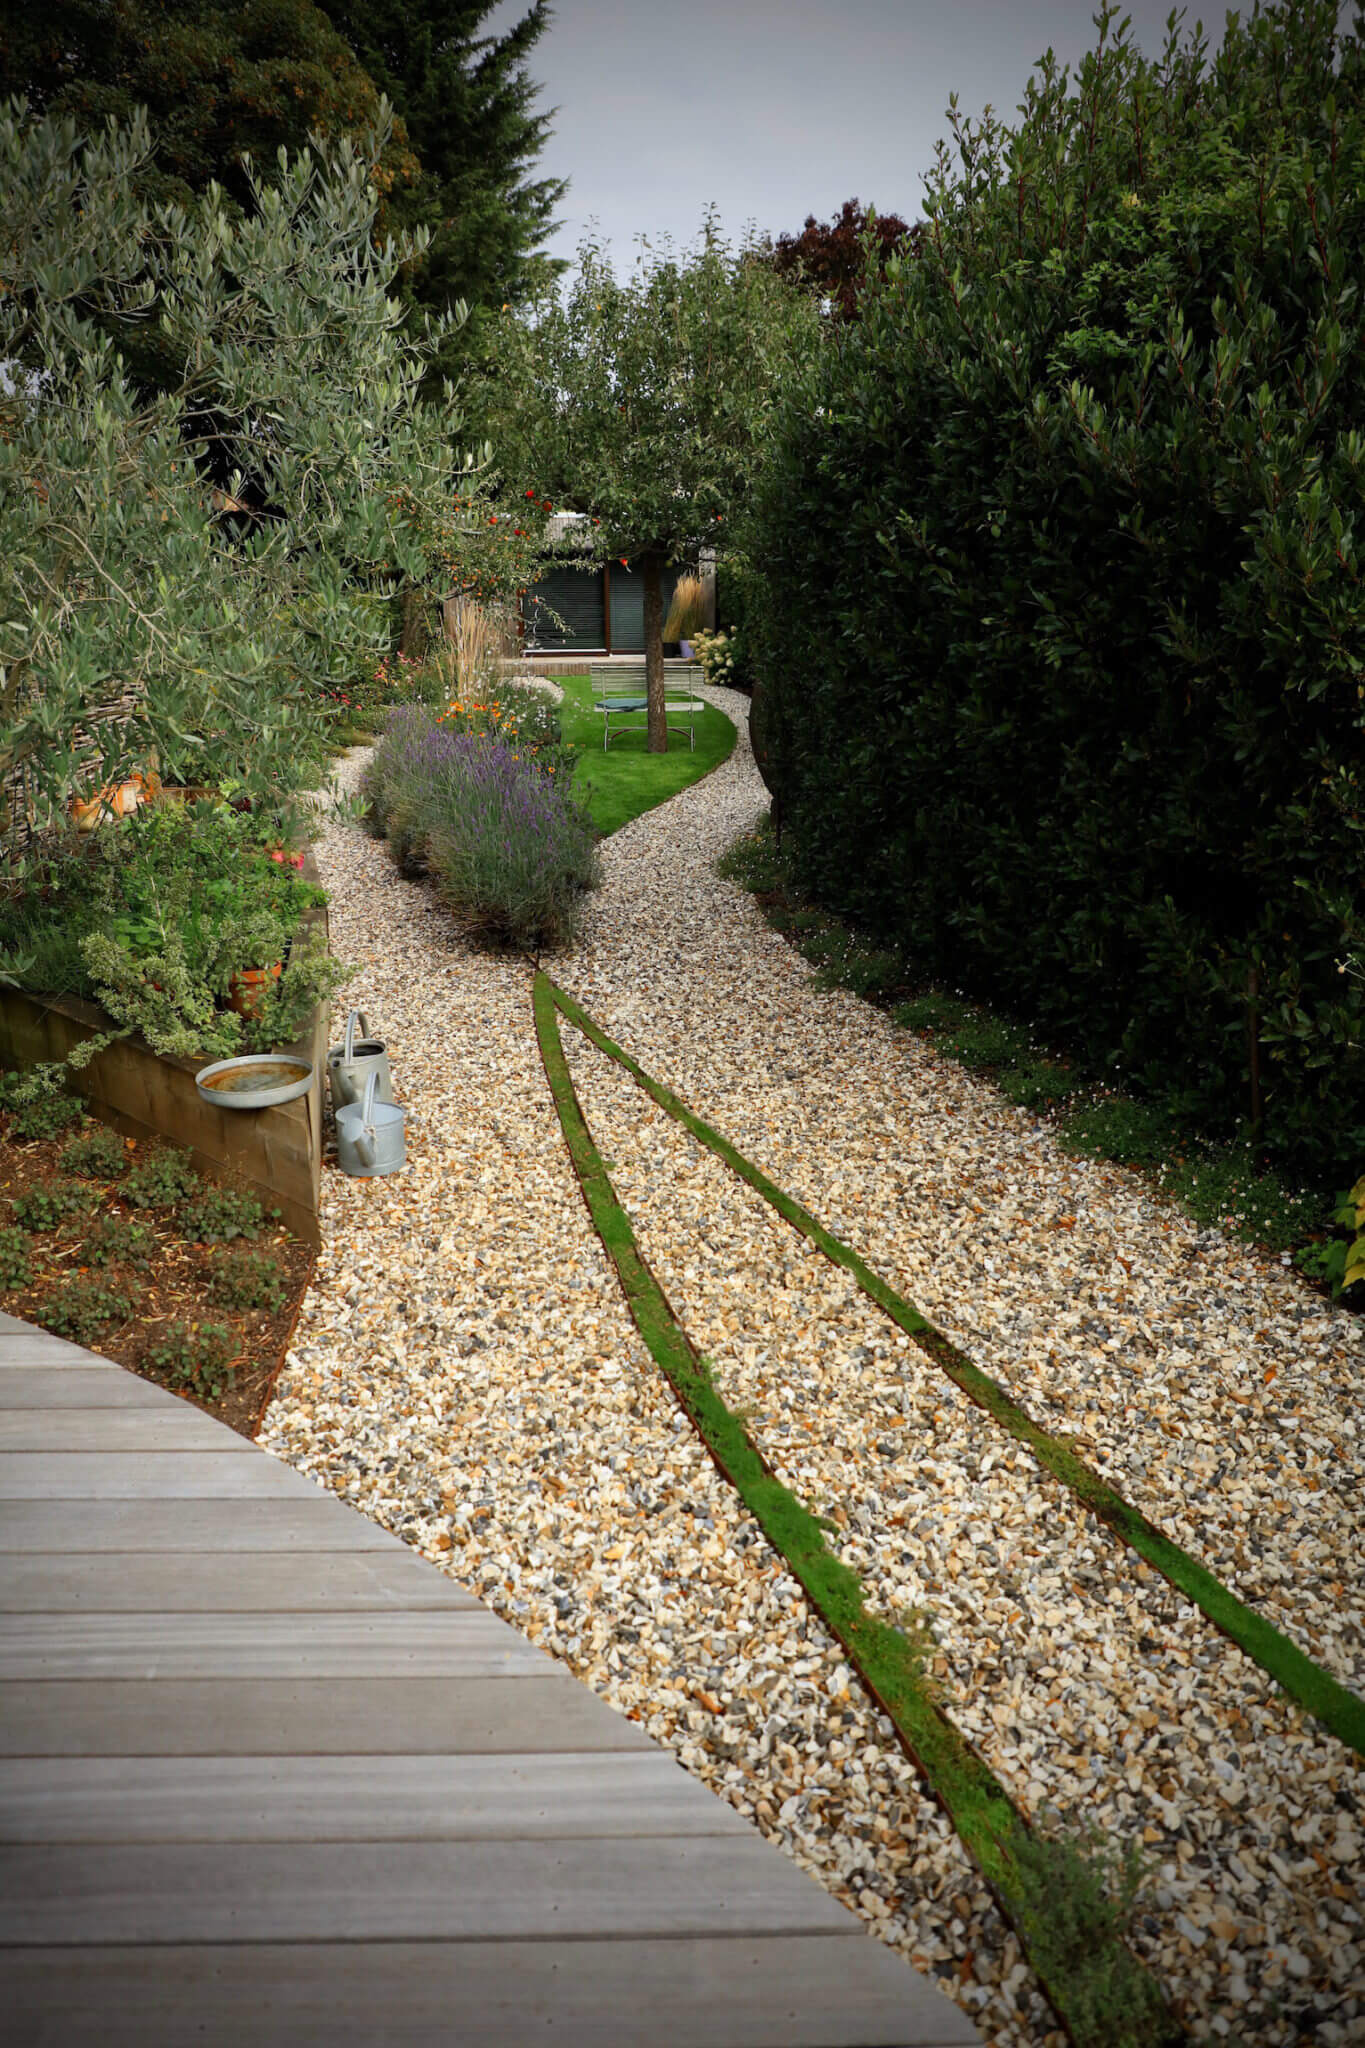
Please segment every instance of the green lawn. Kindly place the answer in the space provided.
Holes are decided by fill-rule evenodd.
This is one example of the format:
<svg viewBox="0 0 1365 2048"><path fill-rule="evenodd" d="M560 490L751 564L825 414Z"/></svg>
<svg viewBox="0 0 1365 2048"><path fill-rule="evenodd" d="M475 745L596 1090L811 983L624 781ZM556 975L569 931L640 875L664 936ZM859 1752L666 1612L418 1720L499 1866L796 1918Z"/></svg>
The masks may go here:
<svg viewBox="0 0 1365 2048"><path fill-rule="evenodd" d="M696 751L690 750L686 733L671 732L667 755L649 755L644 731L615 725L609 750L602 752L602 714L593 707L591 679L585 675L554 676L565 692L559 715L564 737L581 748L573 786L587 797L591 818L603 836L613 833L634 818L691 785L729 757L736 740L735 726L720 712L710 705L696 718Z"/></svg>

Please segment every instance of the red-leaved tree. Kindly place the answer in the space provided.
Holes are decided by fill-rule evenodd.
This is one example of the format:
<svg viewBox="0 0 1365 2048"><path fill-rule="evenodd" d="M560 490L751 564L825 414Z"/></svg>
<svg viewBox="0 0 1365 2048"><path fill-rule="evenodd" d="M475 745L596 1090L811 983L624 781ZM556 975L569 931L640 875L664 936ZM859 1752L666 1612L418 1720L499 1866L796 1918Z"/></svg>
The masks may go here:
<svg viewBox="0 0 1365 2048"><path fill-rule="evenodd" d="M881 270L892 252L917 252L924 231L921 226L910 227L898 214L879 215L854 198L846 201L835 219L825 224L808 215L800 235L783 235L773 243L770 261L779 274L794 276L814 289L838 318L851 319L857 316L859 299L867 280L870 256L876 272Z"/></svg>

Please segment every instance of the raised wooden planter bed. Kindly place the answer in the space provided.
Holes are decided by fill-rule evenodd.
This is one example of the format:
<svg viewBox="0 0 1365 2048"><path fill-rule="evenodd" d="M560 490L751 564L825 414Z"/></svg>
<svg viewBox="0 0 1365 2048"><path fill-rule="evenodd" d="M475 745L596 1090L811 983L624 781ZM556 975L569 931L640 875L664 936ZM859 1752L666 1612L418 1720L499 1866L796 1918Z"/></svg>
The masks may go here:
<svg viewBox="0 0 1365 2048"><path fill-rule="evenodd" d="M204 1102L193 1077L206 1060L157 1055L138 1034L118 1041L70 1076L70 1088L84 1097L91 1112L124 1135L139 1138L158 1137L192 1152L195 1167L209 1177L247 1188L269 1209L276 1209L289 1232L316 1250L320 1245L319 1208L323 1130L323 1081L328 1039L328 1008L320 1005L308 1030L288 1048L314 1066L314 1082L306 1095L281 1107L250 1111L225 1110ZM19 1067L65 1059L74 1047L109 1027L109 1018L97 1005L77 998L38 995L0 987L0 1064ZM312 914L325 920L324 909Z"/></svg>

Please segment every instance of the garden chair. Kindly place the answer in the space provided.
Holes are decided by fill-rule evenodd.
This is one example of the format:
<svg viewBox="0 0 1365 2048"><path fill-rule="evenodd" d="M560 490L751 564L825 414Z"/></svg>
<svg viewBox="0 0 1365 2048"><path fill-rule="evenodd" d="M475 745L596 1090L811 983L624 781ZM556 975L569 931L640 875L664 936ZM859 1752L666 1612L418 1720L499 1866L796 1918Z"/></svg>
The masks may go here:
<svg viewBox="0 0 1365 2048"><path fill-rule="evenodd" d="M646 725L648 706L645 663L619 663L591 666L591 680L595 706L604 716L604 751L608 750L613 718L635 717ZM665 670L665 706L669 731L688 734L690 750L695 750L695 720L698 712L705 709L705 701L696 693L703 679L700 664L675 665ZM622 728L639 731L641 724Z"/></svg>
<svg viewBox="0 0 1365 2048"><path fill-rule="evenodd" d="M665 691L666 713L670 731L687 731L690 750L695 750L695 720L698 713L705 710L707 704L697 693L704 678L700 664L689 664L665 671Z"/></svg>
<svg viewBox="0 0 1365 2048"><path fill-rule="evenodd" d="M637 715L643 716L646 724L648 706L645 663L591 665L590 674L595 708L603 714L603 749L608 750L613 718L627 718ZM641 729L637 725L622 728L628 730Z"/></svg>

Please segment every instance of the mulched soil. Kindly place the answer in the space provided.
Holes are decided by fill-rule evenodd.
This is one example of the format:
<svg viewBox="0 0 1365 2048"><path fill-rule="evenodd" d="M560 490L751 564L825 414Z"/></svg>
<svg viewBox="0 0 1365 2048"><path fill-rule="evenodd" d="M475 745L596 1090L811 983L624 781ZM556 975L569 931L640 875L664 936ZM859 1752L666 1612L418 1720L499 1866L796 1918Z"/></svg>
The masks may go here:
<svg viewBox="0 0 1365 2048"><path fill-rule="evenodd" d="M139 1305L133 1319L105 1325L96 1336L75 1340L192 1402L248 1438L253 1438L272 1394L314 1266L314 1253L279 1226L267 1223L258 1236L219 1247L187 1242L169 1208L135 1210L118 1199L119 1180L82 1180L90 1193L90 1209L54 1229L31 1234L32 1281L26 1288L0 1288L0 1310L40 1324L43 1304L59 1284L74 1275L87 1273L134 1296ZM185 1383L173 1383L149 1364L149 1354L163 1341L168 1324L211 1323L230 1330L233 1338L232 1380L217 1399L202 1399ZM288 1290L283 1305L276 1311L229 1308L214 1298L207 1285L215 1263L228 1252L246 1245L276 1260ZM58 1159L76 1132L52 1141L15 1142L7 1133L0 1140L0 1224L11 1223L11 1199L61 1177ZM92 1222L109 1212L134 1217L153 1231L158 1245L146 1268L112 1264L96 1269L82 1264L81 1245ZM129 1167L149 1149L130 1139L124 1141ZM101 1127L88 1121L86 1133Z"/></svg>

